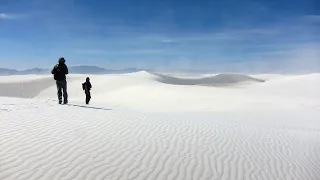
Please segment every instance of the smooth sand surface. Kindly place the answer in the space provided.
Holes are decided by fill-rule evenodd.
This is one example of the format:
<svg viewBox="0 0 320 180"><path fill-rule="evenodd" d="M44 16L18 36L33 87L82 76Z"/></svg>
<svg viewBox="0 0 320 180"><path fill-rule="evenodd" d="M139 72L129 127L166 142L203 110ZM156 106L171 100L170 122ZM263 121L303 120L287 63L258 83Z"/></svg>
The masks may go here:
<svg viewBox="0 0 320 180"><path fill-rule="evenodd" d="M0 83L0 89L6 88L7 91L0 90L0 125L0 180L7 180L72 180L126 180L130 179L141 180L289 180L320 180L320 74L292 76L272 75L251 76L257 79L267 79L266 82L257 82L246 75L236 76L232 75L232 79L246 79L246 83L240 86L238 81L230 84L230 76L225 74L218 77L229 77L223 80L228 82L230 86L215 86L183 85L159 81L163 76L143 72L128 74L114 75L71 75L69 83L69 105L58 105L54 81L45 77L31 81L22 75L19 81ZM81 88L81 84L87 76L91 76L92 86L92 101L90 105L84 105L84 94ZM189 77L199 82L203 77ZM174 81L187 78L175 76ZM211 81L217 77L210 76ZM26 84L22 89L19 85Z"/></svg>

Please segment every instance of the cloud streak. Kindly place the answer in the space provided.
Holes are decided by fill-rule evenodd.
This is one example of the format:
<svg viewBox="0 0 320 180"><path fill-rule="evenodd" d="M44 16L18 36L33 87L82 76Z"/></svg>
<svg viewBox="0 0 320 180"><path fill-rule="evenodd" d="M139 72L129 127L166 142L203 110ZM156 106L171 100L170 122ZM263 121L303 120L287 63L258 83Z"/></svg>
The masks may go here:
<svg viewBox="0 0 320 180"><path fill-rule="evenodd" d="M1 20L8 19L9 19L9 15L4 13L0 13L0 20L3 19Z"/></svg>
<svg viewBox="0 0 320 180"><path fill-rule="evenodd" d="M12 14L4 13L0 13L0 20L7 20L11 19L9 20L15 19L19 19L24 18L28 16L27 14Z"/></svg>
<svg viewBox="0 0 320 180"><path fill-rule="evenodd" d="M74 52L78 54L93 55L102 55L109 54L111 53L105 50L99 49L82 49L80 50L75 50Z"/></svg>
<svg viewBox="0 0 320 180"><path fill-rule="evenodd" d="M73 51L78 54L89 55L156 55L156 54L160 55L166 53L162 50L158 49L144 49L128 50L124 49L116 51L107 50L99 49L81 49Z"/></svg>
<svg viewBox="0 0 320 180"><path fill-rule="evenodd" d="M304 19L308 21L316 23L320 23L320 15L307 15L303 17L305 18Z"/></svg>

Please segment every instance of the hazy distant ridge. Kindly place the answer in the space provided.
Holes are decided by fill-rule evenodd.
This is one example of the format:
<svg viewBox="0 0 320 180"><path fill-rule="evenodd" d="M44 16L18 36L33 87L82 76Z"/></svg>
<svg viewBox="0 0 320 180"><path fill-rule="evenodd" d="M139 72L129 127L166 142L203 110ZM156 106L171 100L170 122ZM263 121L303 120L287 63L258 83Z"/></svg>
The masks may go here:
<svg viewBox="0 0 320 180"><path fill-rule="evenodd" d="M124 73L130 73L142 71L145 71L145 69L129 68L117 70L107 69L95 66L70 66L69 69L69 73L74 74L97 74ZM50 74L51 69L34 68L30 69L23 70L19 70L4 68L0 68L0 75L19 75L38 74Z"/></svg>

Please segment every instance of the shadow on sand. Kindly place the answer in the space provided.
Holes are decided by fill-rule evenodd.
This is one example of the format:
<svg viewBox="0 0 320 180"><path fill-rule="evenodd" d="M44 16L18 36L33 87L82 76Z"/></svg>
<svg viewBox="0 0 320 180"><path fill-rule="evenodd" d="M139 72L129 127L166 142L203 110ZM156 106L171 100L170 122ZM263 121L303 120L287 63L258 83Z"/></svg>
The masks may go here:
<svg viewBox="0 0 320 180"><path fill-rule="evenodd" d="M105 110L113 110L111 109L97 107L88 106L82 105L68 104L66 105L76 107L87 108L92 109Z"/></svg>

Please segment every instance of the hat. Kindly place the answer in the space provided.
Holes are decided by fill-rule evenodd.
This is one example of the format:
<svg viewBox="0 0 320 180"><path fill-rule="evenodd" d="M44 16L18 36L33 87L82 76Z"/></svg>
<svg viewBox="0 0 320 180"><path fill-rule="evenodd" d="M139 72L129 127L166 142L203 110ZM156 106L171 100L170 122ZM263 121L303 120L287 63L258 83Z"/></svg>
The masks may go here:
<svg viewBox="0 0 320 180"><path fill-rule="evenodd" d="M64 57L60 57L58 61L60 63L65 63L65 61Z"/></svg>

